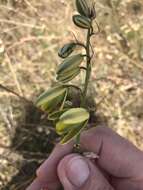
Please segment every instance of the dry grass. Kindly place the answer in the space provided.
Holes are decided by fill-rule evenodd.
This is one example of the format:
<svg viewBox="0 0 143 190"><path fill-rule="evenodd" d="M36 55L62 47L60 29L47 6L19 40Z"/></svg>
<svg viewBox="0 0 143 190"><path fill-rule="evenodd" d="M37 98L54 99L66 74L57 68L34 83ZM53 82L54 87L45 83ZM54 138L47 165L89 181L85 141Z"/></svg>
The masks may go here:
<svg viewBox="0 0 143 190"><path fill-rule="evenodd" d="M142 0L96 0L97 19L101 28L101 34L93 38L92 44L96 53L93 62L93 72L91 81L96 91L94 94L98 107L98 113L106 117L108 124L120 134L126 137L143 150L143 92L142 88L143 84L143 4ZM70 40L74 40L73 32L82 42L84 39L84 33L80 33L80 30L75 27L71 21L71 17L73 13L74 1L70 0L17 0L0 0L0 83L6 86L16 92L21 96L33 101L39 93L50 86L54 81L54 77L56 66L60 61L57 55L58 48ZM4 185L19 169L15 169L15 165L20 164L24 157L16 153L12 150L8 150L14 135L16 127L24 120L25 114L24 107L21 103L18 98L1 89L0 94L0 161L2 163L0 167L0 186ZM83 76L76 80L80 83Z"/></svg>

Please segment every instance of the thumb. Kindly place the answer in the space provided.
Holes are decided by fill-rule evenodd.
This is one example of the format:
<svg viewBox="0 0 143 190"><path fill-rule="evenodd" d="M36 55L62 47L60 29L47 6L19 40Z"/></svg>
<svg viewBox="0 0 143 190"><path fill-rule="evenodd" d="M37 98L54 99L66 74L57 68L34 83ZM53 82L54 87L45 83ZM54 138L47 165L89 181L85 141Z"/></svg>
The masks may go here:
<svg viewBox="0 0 143 190"><path fill-rule="evenodd" d="M64 190L87 190L100 190L98 189L105 190L103 189L109 190L113 190L113 189L98 167L90 161L83 157L77 154L72 154L63 158L60 162L58 166L58 175L61 182L64 187Z"/></svg>

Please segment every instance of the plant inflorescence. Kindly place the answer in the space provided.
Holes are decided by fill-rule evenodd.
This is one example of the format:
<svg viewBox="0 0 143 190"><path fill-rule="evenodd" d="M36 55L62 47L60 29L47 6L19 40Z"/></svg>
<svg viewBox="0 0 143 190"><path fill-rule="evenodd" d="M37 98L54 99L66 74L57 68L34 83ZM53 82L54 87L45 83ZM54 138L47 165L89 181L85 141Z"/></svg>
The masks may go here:
<svg viewBox="0 0 143 190"><path fill-rule="evenodd" d="M75 25L82 29L87 31L86 42L84 43L79 42L77 39L64 45L59 51L58 55L63 59L62 63L58 66L56 74L57 76L56 78L57 82L55 86L42 94L37 98L36 104L39 108L48 113L48 119L54 121L56 127L56 131L62 138L61 143L63 144L68 142L75 137L77 145L79 142L81 132L85 129L88 123L90 116L89 110L86 105L86 101L88 89L89 82L91 75L92 66L91 62L94 52L91 43L91 37L95 34L93 26L94 20L98 27L98 25L95 20L96 17L95 4L92 0L76 0L77 14L73 16L73 21ZM80 92L81 100L79 107L73 107L72 102L70 105L68 100L67 102L68 93L70 88L74 88ZM85 79L83 83L83 87L76 86L71 82L74 78L80 74L81 70L84 70L85 74ZM76 47L84 48L85 52L84 54L80 53L76 53Z"/></svg>

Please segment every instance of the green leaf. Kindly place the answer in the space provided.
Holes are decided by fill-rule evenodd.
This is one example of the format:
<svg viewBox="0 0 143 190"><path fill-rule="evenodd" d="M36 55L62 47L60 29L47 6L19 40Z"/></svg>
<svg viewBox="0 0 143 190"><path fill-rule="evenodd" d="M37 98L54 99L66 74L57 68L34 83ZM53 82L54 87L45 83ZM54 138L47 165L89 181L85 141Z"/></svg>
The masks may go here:
<svg viewBox="0 0 143 190"><path fill-rule="evenodd" d="M63 114L62 114L60 118L60 122L61 122L66 125L70 125L77 124L81 123L89 119L89 112L83 108L73 108L67 111Z"/></svg>
<svg viewBox="0 0 143 190"><path fill-rule="evenodd" d="M70 81L77 76L80 72L80 68L78 67L70 71L62 73L61 74L57 76L57 80L61 82L66 83Z"/></svg>
<svg viewBox="0 0 143 190"><path fill-rule="evenodd" d="M61 141L61 144L66 144L67 143L79 134L80 134L80 133L86 126L88 122L87 121L79 125L74 126L69 132L70 133L67 133Z"/></svg>
<svg viewBox="0 0 143 190"><path fill-rule="evenodd" d="M42 110L50 112L54 109L58 109L55 107L59 104L63 104L62 103L65 98L66 95L67 97L67 93L68 89L64 86L60 86L52 88L40 95L35 104L36 104L36 106L40 107Z"/></svg>
<svg viewBox="0 0 143 190"><path fill-rule="evenodd" d="M66 58L67 57L73 52L76 47L76 43L71 43L64 45L59 51L58 55L62 58Z"/></svg>
<svg viewBox="0 0 143 190"><path fill-rule="evenodd" d="M71 56L67 58L58 66L57 75L67 72L69 72L69 71L74 69L78 67L80 65L84 58L82 54L76 54L78 55Z"/></svg>
<svg viewBox="0 0 143 190"><path fill-rule="evenodd" d="M79 27L84 29L88 29L91 28L91 20L86 17L79 15L74 15L73 17L73 21L75 25Z"/></svg>

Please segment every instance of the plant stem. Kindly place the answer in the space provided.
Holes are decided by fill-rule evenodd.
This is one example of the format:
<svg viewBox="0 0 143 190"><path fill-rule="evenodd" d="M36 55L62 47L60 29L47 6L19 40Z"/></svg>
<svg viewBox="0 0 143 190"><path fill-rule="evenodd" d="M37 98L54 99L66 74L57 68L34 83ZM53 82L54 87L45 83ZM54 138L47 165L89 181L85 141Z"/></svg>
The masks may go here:
<svg viewBox="0 0 143 190"><path fill-rule="evenodd" d="M87 91L88 87L91 74L91 66L90 61L91 63L90 50L90 43L91 29L88 29L87 35L86 46L86 60L87 58L86 63L86 74L84 86L83 93L83 99L81 105L84 106L85 106L86 97L87 95Z"/></svg>
<svg viewBox="0 0 143 190"><path fill-rule="evenodd" d="M86 43L86 74L84 86L83 91L83 97L81 103L81 107L86 107L86 99L88 87L89 82L91 74L91 66L90 62L91 63L90 48L90 41L91 33L91 29L88 29ZM78 134L76 138L76 145L77 149L76 147L77 152L80 152L80 149L78 148L80 143L80 134Z"/></svg>

